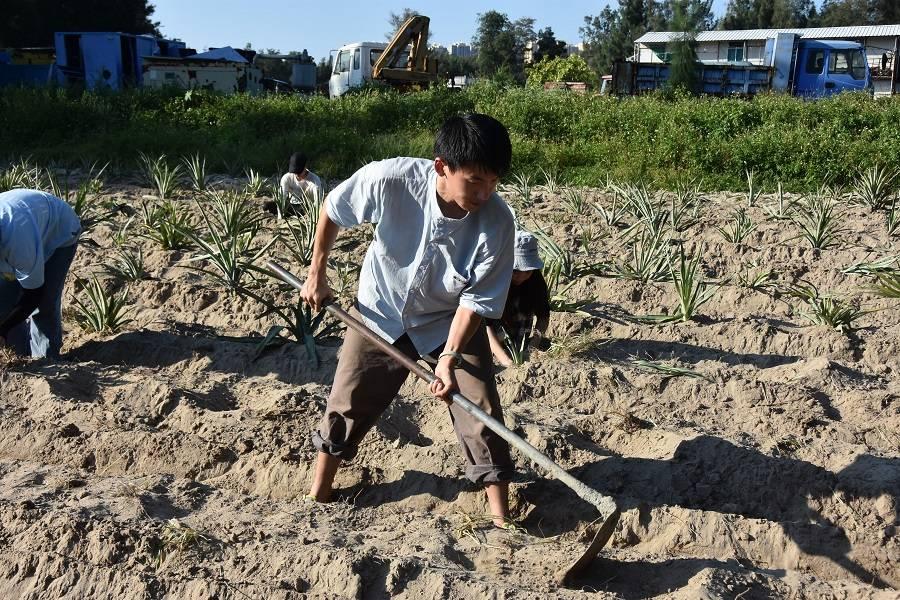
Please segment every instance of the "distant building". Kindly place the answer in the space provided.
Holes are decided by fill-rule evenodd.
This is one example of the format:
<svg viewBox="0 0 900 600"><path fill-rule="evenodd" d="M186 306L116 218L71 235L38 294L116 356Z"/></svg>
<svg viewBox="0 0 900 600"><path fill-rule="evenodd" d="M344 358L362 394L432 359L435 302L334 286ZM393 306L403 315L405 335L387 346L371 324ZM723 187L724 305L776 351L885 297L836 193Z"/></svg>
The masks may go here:
<svg viewBox="0 0 900 600"><path fill-rule="evenodd" d="M459 57L463 58L470 57L475 55L475 53L470 45L466 43L462 42L458 42L450 45L450 55Z"/></svg>
<svg viewBox="0 0 900 600"><path fill-rule="evenodd" d="M226 93L236 93L240 92L259 93L262 89L262 70L254 65L244 56L244 52L227 46L183 58L149 56L143 58L144 86L153 88L176 87L183 89L203 88ZM308 65L314 72L315 66Z"/></svg>
<svg viewBox="0 0 900 600"><path fill-rule="evenodd" d="M778 33L794 33L805 39L842 40L858 42L864 46L868 63L872 74L876 95L891 94L891 79L894 69L899 66L894 53L900 39L900 24L892 25L837 27L795 29L716 30L696 33L696 51L698 59L704 62L764 64L767 49ZM653 63L669 62L673 43L680 34L676 32L648 32L634 41L634 62Z"/></svg>
<svg viewBox="0 0 900 600"><path fill-rule="evenodd" d="M448 48L440 44L429 44L429 49L433 55L443 55L449 53Z"/></svg>

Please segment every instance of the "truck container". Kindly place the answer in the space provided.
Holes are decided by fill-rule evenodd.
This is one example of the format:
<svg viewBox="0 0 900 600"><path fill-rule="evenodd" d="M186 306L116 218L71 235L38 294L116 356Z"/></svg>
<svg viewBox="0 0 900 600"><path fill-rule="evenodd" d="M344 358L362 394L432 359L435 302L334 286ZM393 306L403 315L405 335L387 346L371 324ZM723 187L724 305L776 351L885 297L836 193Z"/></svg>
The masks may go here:
<svg viewBox="0 0 900 600"><path fill-rule="evenodd" d="M767 40L763 63L715 61L697 61L696 66L696 92L713 95L749 95L770 91L782 92L805 98L822 98L845 91L872 91L873 85L863 46L859 43L846 41L802 39L796 33L780 33ZM621 62L615 66L612 81L612 90L618 94L642 94L668 86L672 64L666 63Z"/></svg>

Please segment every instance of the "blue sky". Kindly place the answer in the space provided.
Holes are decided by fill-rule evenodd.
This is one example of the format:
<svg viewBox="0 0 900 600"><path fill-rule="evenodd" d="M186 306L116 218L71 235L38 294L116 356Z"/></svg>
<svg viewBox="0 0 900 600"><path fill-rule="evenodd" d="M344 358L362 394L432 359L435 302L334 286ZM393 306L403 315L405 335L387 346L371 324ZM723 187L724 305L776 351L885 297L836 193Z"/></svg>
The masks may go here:
<svg viewBox="0 0 900 600"><path fill-rule="evenodd" d="M307 49L317 60L343 44L356 41L383 41L389 28L388 21L390 12L398 13L407 7L429 16L432 42L447 45L459 41L470 42L477 26L477 15L488 10L496 10L507 14L513 20L522 17L536 18L535 30L550 26L558 38L574 44L580 41L579 29L583 24L584 15L597 15L608 4L602 1L568 0L497 0L489 4L483 1L453 0L446 2L419 2L408 0L383 2L339 0L335 1L257 0L253 1L173 0L150 0L156 8L153 18L161 23L161 31L167 37L181 39L197 50L227 45L242 47L249 42L256 49L276 48L283 52ZM714 0L714 9L721 15L728 0Z"/></svg>

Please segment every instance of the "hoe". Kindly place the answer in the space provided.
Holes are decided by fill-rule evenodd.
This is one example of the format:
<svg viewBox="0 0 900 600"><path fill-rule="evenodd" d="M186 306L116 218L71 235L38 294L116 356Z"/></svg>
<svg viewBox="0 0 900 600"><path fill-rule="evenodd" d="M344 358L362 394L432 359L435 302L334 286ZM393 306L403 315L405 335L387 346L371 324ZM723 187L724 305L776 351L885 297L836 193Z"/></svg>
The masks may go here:
<svg viewBox="0 0 900 600"><path fill-rule="evenodd" d="M451 397L453 402L493 431L577 494L580 498L596 507L601 516L594 523L601 523L591 542L578 558L556 574L560 584L567 584L587 567L609 540L620 517L620 511L613 497L604 495L575 478L552 460L467 399L458 392L454 392ZM433 373L405 355L373 332L364 324L349 314L336 304L326 305L326 310L345 324L358 332L425 382L430 383L435 379ZM266 264L278 277L299 291L303 285L302 281L273 261Z"/></svg>

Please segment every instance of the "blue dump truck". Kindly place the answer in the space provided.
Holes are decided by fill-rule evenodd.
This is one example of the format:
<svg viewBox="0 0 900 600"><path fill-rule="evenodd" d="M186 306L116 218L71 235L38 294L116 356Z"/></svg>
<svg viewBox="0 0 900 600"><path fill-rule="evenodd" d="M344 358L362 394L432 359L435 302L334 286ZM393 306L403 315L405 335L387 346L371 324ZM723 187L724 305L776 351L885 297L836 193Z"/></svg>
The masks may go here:
<svg viewBox="0 0 900 600"><path fill-rule="evenodd" d="M757 93L771 91L789 93L798 97L823 98L845 91L873 91L873 84L863 46L857 42L805 39L793 33L779 33L767 40L762 63L715 61L697 61L696 92L718 96L740 95L749 96ZM672 64L663 62L656 63L622 62L615 66L612 79L612 93L631 96L667 87Z"/></svg>

